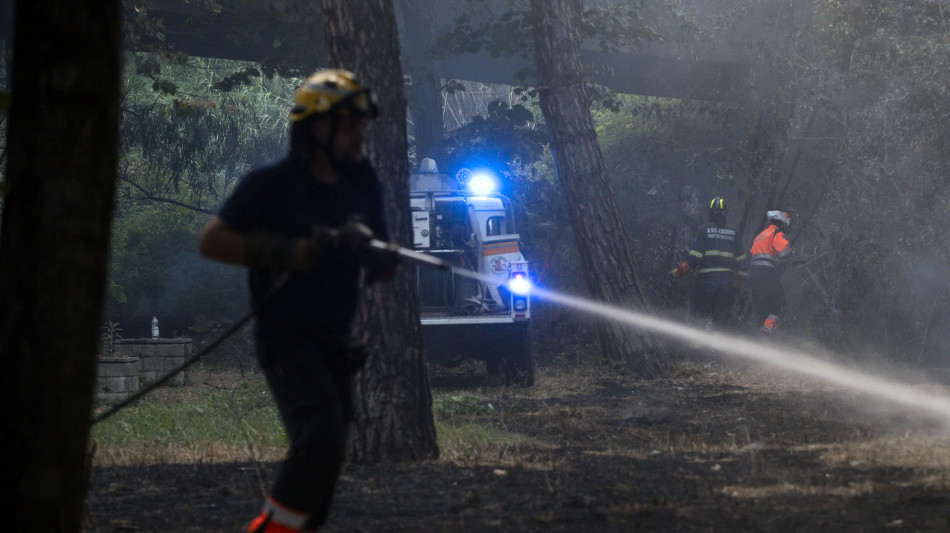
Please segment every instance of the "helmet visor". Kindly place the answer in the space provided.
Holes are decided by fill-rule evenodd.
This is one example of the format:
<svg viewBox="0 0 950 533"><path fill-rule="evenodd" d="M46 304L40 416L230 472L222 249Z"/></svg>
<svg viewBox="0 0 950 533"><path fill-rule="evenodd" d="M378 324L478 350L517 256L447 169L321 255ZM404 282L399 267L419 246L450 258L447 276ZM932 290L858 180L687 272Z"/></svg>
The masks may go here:
<svg viewBox="0 0 950 533"><path fill-rule="evenodd" d="M335 111L340 114L349 114L363 116L370 118L375 118L379 114L377 105L374 98L369 89L362 89L348 95L333 106Z"/></svg>

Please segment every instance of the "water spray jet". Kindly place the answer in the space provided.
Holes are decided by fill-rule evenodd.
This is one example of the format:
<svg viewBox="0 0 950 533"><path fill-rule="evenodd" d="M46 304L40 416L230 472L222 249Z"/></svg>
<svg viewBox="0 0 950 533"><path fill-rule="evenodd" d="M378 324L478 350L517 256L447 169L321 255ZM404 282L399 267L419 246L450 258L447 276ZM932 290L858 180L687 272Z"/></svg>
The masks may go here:
<svg viewBox="0 0 950 533"><path fill-rule="evenodd" d="M533 296L571 309L608 320L629 325L720 352L725 355L749 360L843 387L855 392L867 394L898 405L917 409L939 418L945 425L950 426L950 397L919 390L909 385L861 372L821 359L803 351L754 341L748 338L695 328L670 320L532 286L530 290ZM400 255L410 260L425 263L439 268L451 270L456 274L480 281L488 281L486 277L467 270L455 269L440 260L409 250L400 248ZM381 249L384 242L372 245Z"/></svg>

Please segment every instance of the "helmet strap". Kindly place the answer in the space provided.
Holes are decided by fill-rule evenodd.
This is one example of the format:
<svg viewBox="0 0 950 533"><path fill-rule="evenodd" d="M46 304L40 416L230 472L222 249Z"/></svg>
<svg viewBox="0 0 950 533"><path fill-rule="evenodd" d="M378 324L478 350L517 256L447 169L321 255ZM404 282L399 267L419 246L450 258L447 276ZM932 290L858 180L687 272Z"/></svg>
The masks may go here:
<svg viewBox="0 0 950 533"><path fill-rule="evenodd" d="M329 139L324 142L312 136L312 141L314 148L323 151L332 169L342 176L348 175L352 172L354 165L340 159L334 152L334 145L338 130L339 119L339 115L332 113L330 117Z"/></svg>

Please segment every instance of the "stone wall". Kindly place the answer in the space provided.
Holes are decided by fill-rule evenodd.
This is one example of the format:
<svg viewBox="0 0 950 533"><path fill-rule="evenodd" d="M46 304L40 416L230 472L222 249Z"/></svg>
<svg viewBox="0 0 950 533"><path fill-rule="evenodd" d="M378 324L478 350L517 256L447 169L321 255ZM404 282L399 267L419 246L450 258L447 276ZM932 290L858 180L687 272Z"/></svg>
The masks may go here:
<svg viewBox="0 0 950 533"><path fill-rule="evenodd" d="M192 340L188 338L160 339L121 339L117 341L117 352L120 357L99 357L96 387L96 399L103 403L119 403L139 390L141 384L147 384L164 376L182 364L192 356ZM178 373L166 383L176 385L182 385L188 382L189 378L187 369Z"/></svg>
<svg viewBox="0 0 950 533"><path fill-rule="evenodd" d="M119 354L124 357L135 357L140 359L141 363L140 375L144 378L146 384L155 380L165 375L181 364L192 355L192 342L191 338L157 339L146 338L148 339L121 339L117 341L117 349ZM175 375L168 383L178 385L185 384L188 380L187 370Z"/></svg>
<svg viewBox="0 0 950 533"><path fill-rule="evenodd" d="M118 403L125 400L139 390L140 382L139 376L141 367L139 359L134 357L102 357L97 360L96 399L102 403Z"/></svg>

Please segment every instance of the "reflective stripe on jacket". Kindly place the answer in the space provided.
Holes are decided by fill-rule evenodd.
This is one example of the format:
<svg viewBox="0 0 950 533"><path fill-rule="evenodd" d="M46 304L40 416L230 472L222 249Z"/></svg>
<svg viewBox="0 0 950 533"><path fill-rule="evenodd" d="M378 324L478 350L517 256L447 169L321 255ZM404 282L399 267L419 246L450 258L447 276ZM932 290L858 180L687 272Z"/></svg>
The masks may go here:
<svg viewBox="0 0 950 533"><path fill-rule="evenodd" d="M693 239L687 262L692 270L696 271L700 275L717 272L739 273L745 275L745 263L747 256L741 249L741 244L735 229L728 227L722 227L711 224L707 224L699 228Z"/></svg>
<svg viewBox="0 0 950 533"><path fill-rule="evenodd" d="M784 233L776 225L772 224L755 237L750 251L751 259L751 266L757 266L774 267L778 266L779 262L792 256L792 250Z"/></svg>

